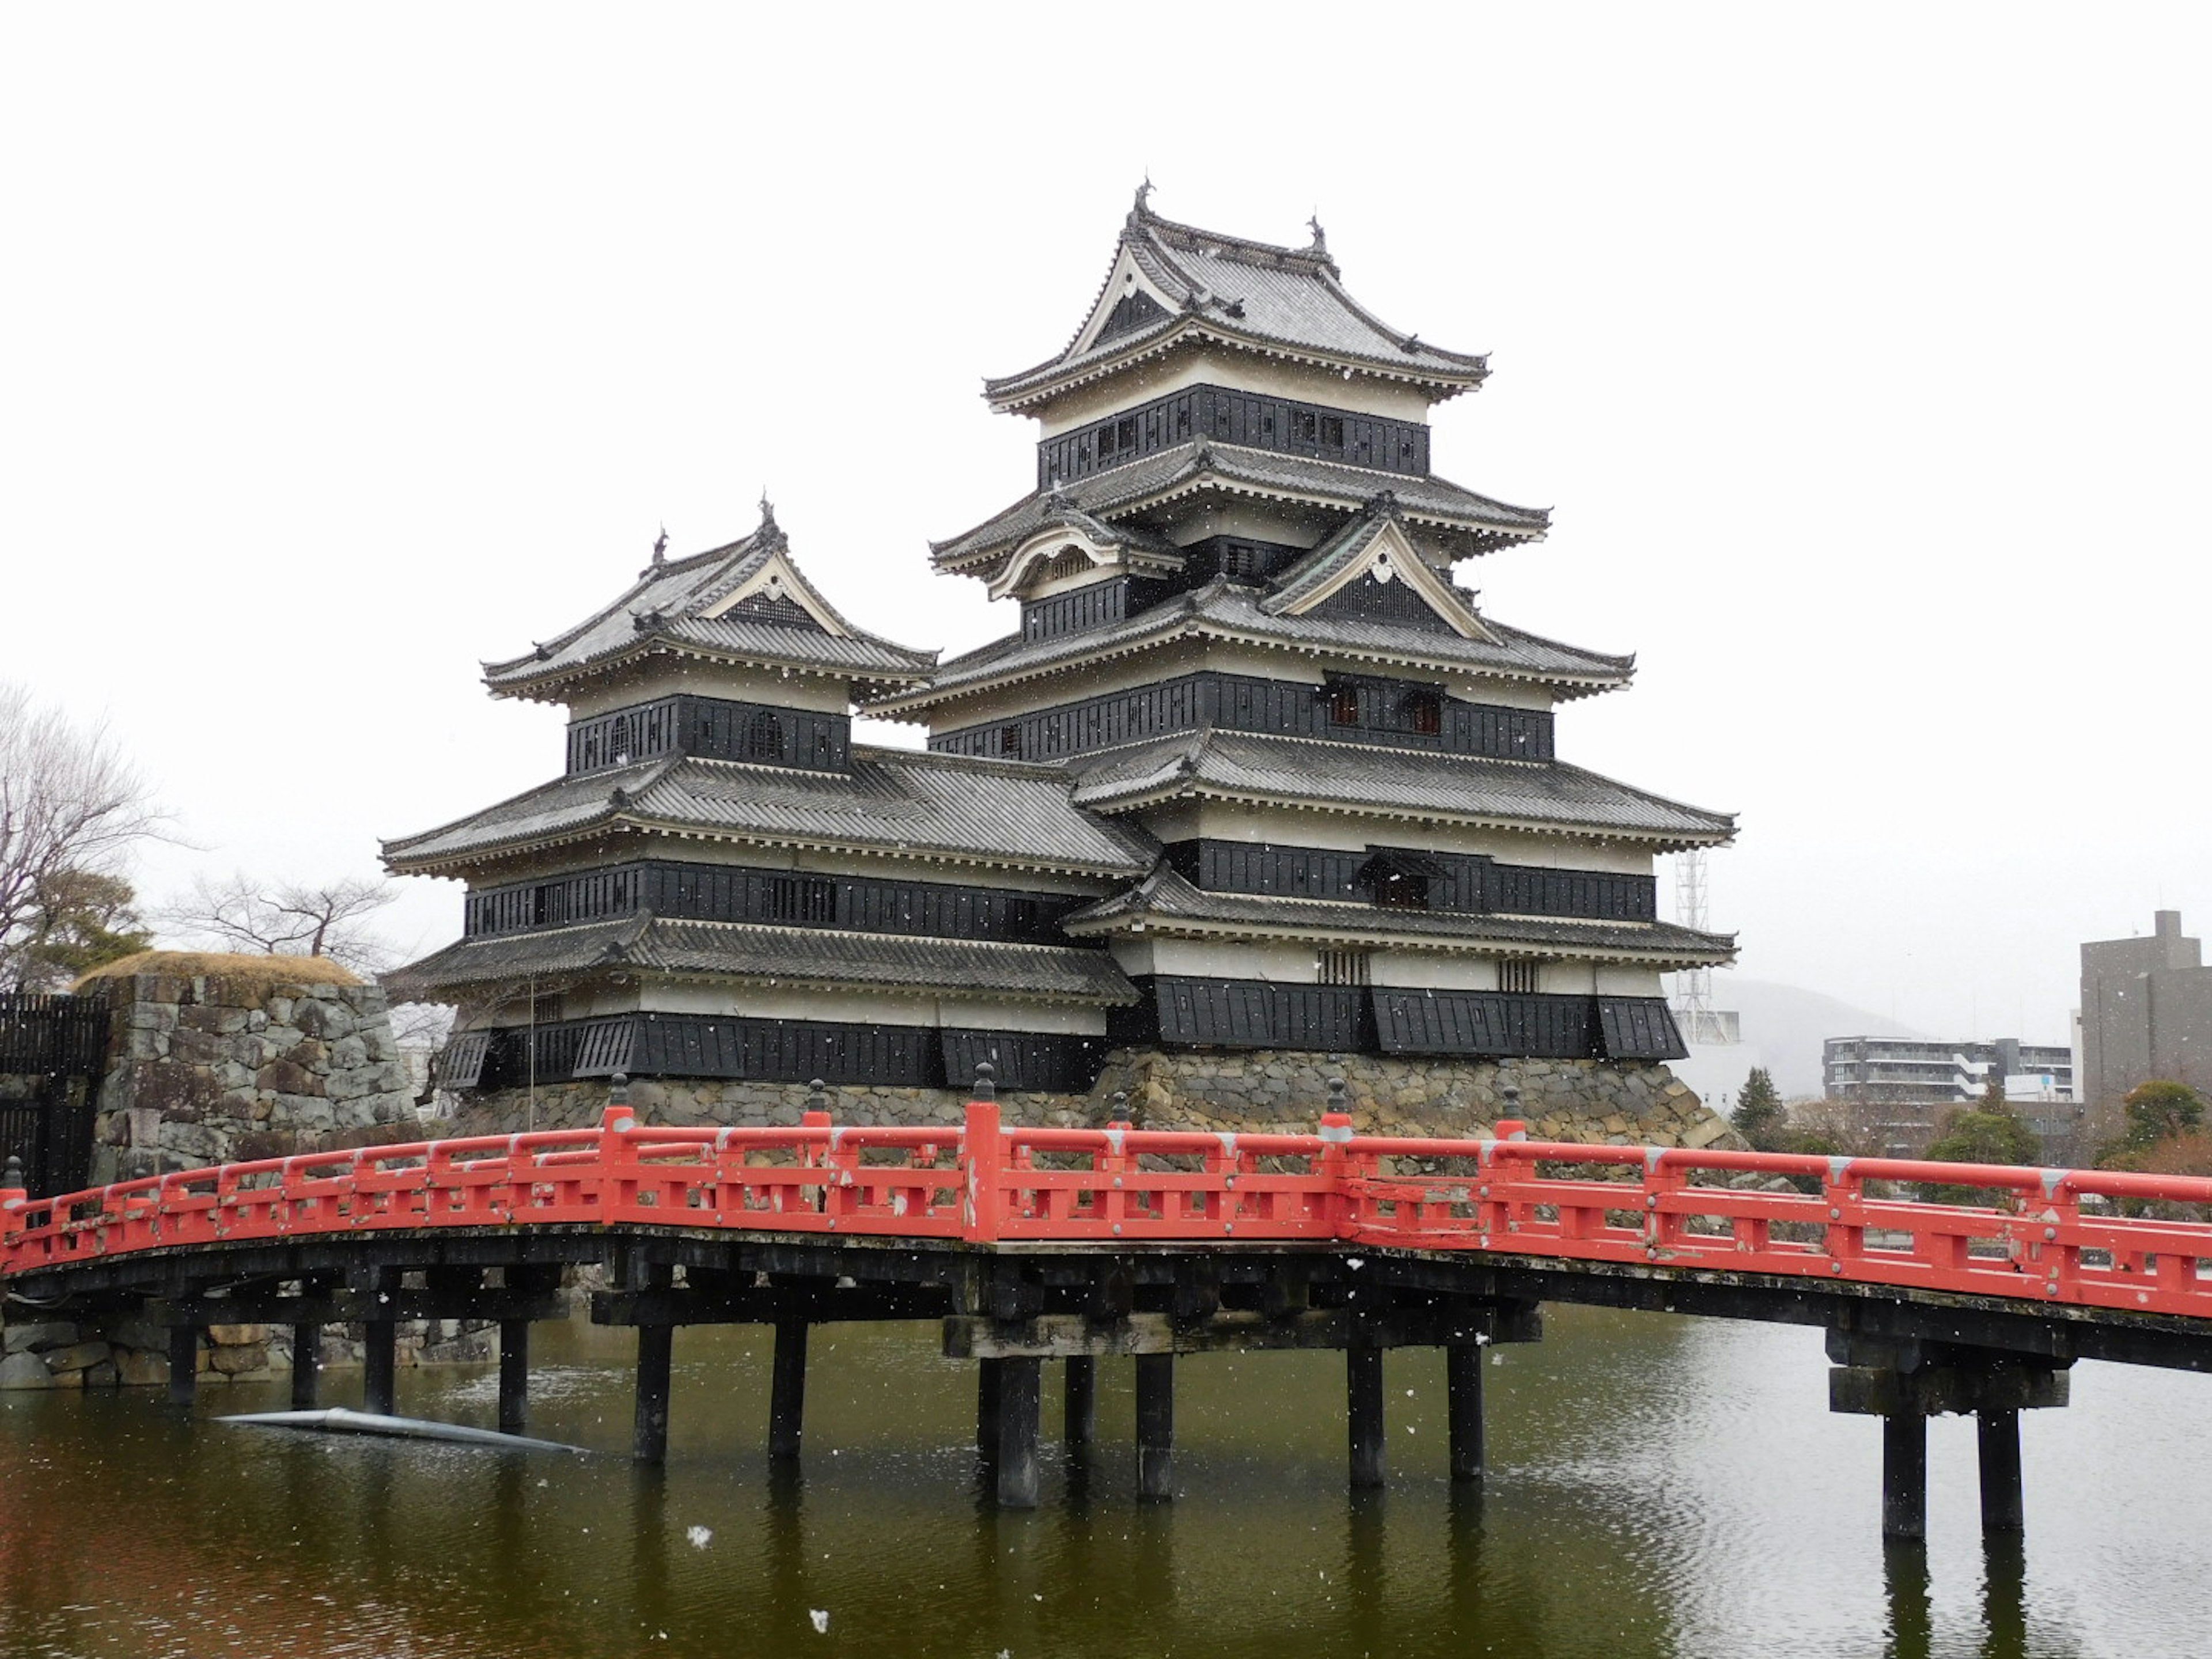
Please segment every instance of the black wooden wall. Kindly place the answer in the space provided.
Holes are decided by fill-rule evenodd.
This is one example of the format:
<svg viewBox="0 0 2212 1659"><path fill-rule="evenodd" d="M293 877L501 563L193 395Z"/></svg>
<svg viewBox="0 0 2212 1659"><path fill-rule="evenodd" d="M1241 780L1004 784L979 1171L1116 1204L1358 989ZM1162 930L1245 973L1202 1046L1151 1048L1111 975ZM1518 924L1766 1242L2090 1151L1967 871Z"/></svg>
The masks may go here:
<svg viewBox="0 0 2212 1659"><path fill-rule="evenodd" d="M1425 476L1430 471L1430 430L1426 425L1214 386L1202 386L1178 392L1039 442L1037 488L1073 482L1202 439L1295 454L1401 475Z"/></svg>
<svg viewBox="0 0 2212 1659"><path fill-rule="evenodd" d="M878 878L832 877L731 866L652 860L470 892L465 905L465 933L471 937L574 925L646 912L678 919L748 922L945 939L1037 944L1069 944L1058 925L1064 915L1094 901L1084 896Z"/></svg>
<svg viewBox="0 0 2212 1659"><path fill-rule="evenodd" d="M1417 680L1342 676L1328 686L1206 671L1020 714L1009 720L933 734L928 747L946 753L1047 760L1206 726L1480 757L1543 761L1553 758L1553 718L1551 712L1474 703L1440 696L1437 686ZM1425 698L1434 716L1420 712Z"/></svg>
<svg viewBox="0 0 2212 1659"><path fill-rule="evenodd" d="M849 769L849 715L679 694L574 721L568 726L567 769L570 775L641 760L679 754L815 770L842 771Z"/></svg>
<svg viewBox="0 0 2212 1659"><path fill-rule="evenodd" d="M1437 872L1417 878L1426 888L1425 908L1444 911L1646 921L1656 919L1656 883L1652 877L1502 864L1486 855L1424 852L1413 855L1413 862ZM1168 844L1164 851L1171 867L1204 890L1345 901L1373 900L1376 891L1374 864L1389 862L1389 854L1373 848L1357 852L1207 838Z"/></svg>

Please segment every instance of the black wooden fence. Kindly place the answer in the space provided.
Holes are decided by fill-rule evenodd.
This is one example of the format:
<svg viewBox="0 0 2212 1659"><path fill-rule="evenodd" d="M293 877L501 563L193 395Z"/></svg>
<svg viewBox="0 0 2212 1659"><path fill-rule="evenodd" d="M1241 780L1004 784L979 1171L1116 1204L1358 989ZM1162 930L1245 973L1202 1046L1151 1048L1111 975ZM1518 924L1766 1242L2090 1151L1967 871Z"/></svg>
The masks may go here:
<svg viewBox="0 0 2212 1659"><path fill-rule="evenodd" d="M28 1190L35 1195L75 1190L88 1185L94 1123L100 1082L106 1065L110 1011L105 998L0 992L0 1164L11 1157L21 1161Z"/></svg>

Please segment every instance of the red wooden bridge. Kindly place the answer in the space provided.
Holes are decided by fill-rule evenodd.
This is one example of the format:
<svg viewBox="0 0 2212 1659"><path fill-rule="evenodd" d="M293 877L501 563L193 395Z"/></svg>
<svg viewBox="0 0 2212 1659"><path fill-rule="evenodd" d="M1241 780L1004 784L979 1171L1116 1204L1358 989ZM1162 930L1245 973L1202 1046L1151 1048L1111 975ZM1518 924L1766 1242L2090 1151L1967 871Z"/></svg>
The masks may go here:
<svg viewBox="0 0 2212 1659"><path fill-rule="evenodd" d="M1329 1346L1346 1351L1354 1482L1382 1479L1382 1351L1414 1343L1446 1350L1455 1475L1481 1472L1480 1346L1536 1338L1541 1301L1575 1301L1826 1325L1834 1407L1884 1418L1886 1527L1917 1536L1924 1514L1924 1418L1971 1410L1981 1423L1985 1524L2019 1525L2017 1411L2066 1401L2066 1367L2082 1356L2212 1370L2212 1225L2142 1213L2154 1206L2212 1206L2212 1181L2125 1173L1530 1142L1360 1136L1334 1111L1314 1135L1010 1127L986 1097L956 1127L837 1126L818 1111L788 1129L650 1127L618 1105L595 1127L301 1155L173 1174L44 1199L0 1190L0 1284L26 1296L155 1316L172 1328L172 1392L189 1400L199 1329L246 1320L295 1327L295 1402L312 1402L319 1327L359 1321L368 1332L368 1405L390 1410L395 1323L413 1317L495 1317L502 1326L501 1426L524 1422L530 1321L552 1316L560 1268L599 1261L614 1273L593 1316L639 1328L638 1456L665 1455L672 1329L680 1323L754 1320L777 1328L770 1453L797 1455L808 1327L837 1318L940 1318L948 1355L980 1361L978 1432L1003 1503L1035 1504L1041 1361L1065 1359L1069 1437L1090 1437L1097 1358L1127 1353L1138 1361L1139 1490L1170 1491L1173 1358L1213 1349ZM1970 1190L1972 1203L1931 1202L1905 1194L1928 1184Z"/></svg>

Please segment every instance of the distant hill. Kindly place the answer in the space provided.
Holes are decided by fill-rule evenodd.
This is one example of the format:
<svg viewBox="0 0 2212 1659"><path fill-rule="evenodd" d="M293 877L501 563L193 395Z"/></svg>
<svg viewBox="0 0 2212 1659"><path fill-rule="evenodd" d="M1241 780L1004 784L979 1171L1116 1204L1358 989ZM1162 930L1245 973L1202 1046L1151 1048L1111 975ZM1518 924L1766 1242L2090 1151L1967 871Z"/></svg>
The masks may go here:
<svg viewBox="0 0 2212 1659"><path fill-rule="evenodd" d="M1716 1005L1739 1012L1743 1041L1760 1051L1778 1087L1785 1097L1817 1096L1822 1091L1821 1046L1827 1038L1866 1035L1926 1040L1925 1033L1885 1017L1802 988L1729 975L1717 976L1714 989Z"/></svg>

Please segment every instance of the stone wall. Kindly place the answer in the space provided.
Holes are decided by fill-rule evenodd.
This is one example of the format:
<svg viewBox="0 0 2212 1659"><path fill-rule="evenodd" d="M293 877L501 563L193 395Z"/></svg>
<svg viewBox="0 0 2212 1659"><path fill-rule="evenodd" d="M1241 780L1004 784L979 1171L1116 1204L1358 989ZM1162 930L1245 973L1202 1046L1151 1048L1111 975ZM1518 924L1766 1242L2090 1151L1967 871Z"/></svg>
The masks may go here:
<svg viewBox="0 0 2212 1659"><path fill-rule="evenodd" d="M1343 1075L1356 1128L1367 1133L1468 1135L1486 1132L1504 1111L1504 1089L1518 1088L1517 1112L1534 1137L1564 1141L1691 1146L1741 1146L1726 1123L1662 1064L1585 1060L1471 1061L1291 1051L1114 1051L1087 1097L1006 1092L1000 1103L1008 1121L1059 1127L1103 1124L1121 1109L1141 1127L1293 1131L1312 1128L1327 1105L1328 1078ZM803 1084L670 1080L632 1084L629 1101L647 1121L674 1125L787 1127L797 1124L809 1093ZM608 1100L608 1084L592 1080L475 1096L439 1133L496 1134L595 1125ZM965 1091L843 1086L825 1090L828 1109L838 1121L951 1125L962 1120Z"/></svg>
<svg viewBox="0 0 2212 1659"><path fill-rule="evenodd" d="M391 1030L384 992L376 986L286 978L283 969L200 974L165 972L160 954L143 958L145 970L89 983L85 990L104 990L113 1006L110 1063L98 1097L93 1178L99 1182L295 1150L336 1132L357 1131L412 1117L412 1097ZM325 976L337 977L328 964L313 963Z"/></svg>
<svg viewBox="0 0 2212 1659"><path fill-rule="evenodd" d="M47 1317L18 1308L15 1317L0 1327L0 1391L166 1386L169 1377L167 1329L132 1316L79 1321ZM198 1346L197 1377L200 1384L275 1381L289 1376L293 1336L289 1328L239 1323L210 1326ZM403 1368L443 1363L477 1363L497 1358L497 1325L458 1321L402 1322L395 1343L396 1362ZM325 1369L359 1367L363 1355L360 1328L338 1326L323 1329L318 1361Z"/></svg>

